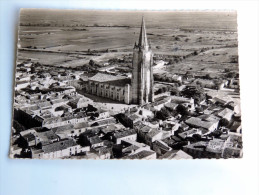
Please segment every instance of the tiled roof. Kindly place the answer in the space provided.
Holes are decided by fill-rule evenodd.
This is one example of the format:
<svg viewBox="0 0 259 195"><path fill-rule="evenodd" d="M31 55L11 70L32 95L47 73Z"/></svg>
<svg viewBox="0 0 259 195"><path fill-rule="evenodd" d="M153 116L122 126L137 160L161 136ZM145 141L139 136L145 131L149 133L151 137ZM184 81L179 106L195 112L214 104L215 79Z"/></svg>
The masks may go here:
<svg viewBox="0 0 259 195"><path fill-rule="evenodd" d="M73 146L77 145L75 141L71 139L67 139L69 140L65 140L57 142L43 146L42 147L42 151L43 149L44 153L47 153L63 150Z"/></svg>
<svg viewBox="0 0 259 195"><path fill-rule="evenodd" d="M200 151L204 151L208 144L208 142L203 141L199 141L201 142L198 142L191 144L183 146L184 148L188 148L193 149Z"/></svg>
<svg viewBox="0 0 259 195"><path fill-rule="evenodd" d="M37 135L40 139L41 141L46 142L56 139L58 139L58 136L51 130L43 132L38 132Z"/></svg>
<svg viewBox="0 0 259 195"><path fill-rule="evenodd" d="M118 139L119 138L125 137L128 136L136 134L135 130L131 129L132 130L127 130L120 132L115 133L114 136L114 137Z"/></svg>
<svg viewBox="0 0 259 195"><path fill-rule="evenodd" d="M192 156L188 155L188 154L181 150L171 150L173 151L169 151L164 154L164 155L159 158L160 159L192 159Z"/></svg>
<svg viewBox="0 0 259 195"><path fill-rule="evenodd" d="M103 142L103 140L101 140L98 136L94 136L94 137L89 138L89 140L92 146L92 144L95 144Z"/></svg>
<svg viewBox="0 0 259 195"><path fill-rule="evenodd" d="M192 125L197 127L201 127L207 129L208 129L216 122L212 122L204 121L201 119L196 117L192 117L185 121L187 124Z"/></svg>
<svg viewBox="0 0 259 195"><path fill-rule="evenodd" d="M162 133L162 132L156 129L152 129L147 135L148 137L152 138L161 133Z"/></svg>
<svg viewBox="0 0 259 195"><path fill-rule="evenodd" d="M224 149L224 145L225 141L220 139L212 139L214 140L210 140L207 146L206 151L216 153L222 153L223 149Z"/></svg>
<svg viewBox="0 0 259 195"><path fill-rule="evenodd" d="M111 75L109 74L97 73L97 74L90 78L88 79L91 81L103 82L114 81L126 78L124 77Z"/></svg>
<svg viewBox="0 0 259 195"><path fill-rule="evenodd" d="M231 116L231 115L235 112L227 108L224 109L218 113L218 116L223 117Z"/></svg>
<svg viewBox="0 0 259 195"><path fill-rule="evenodd" d="M168 143L166 143L161 140L156 140L154 143L159 147L163 149L168 151L168 150L172 149L166 144Z"/></svg>
<svg viewBox="0 0 259 195"><path fill-rule="evenodd" d="M123 157L125 159L143 159L149 156L154 154L156 152L152 151L143 150L139 152L129 156Z"/></svg>
<svg viewBox="0 0 259 195"><path fill-rule="evenodd" d="M131 79L127 78L123 78L125 79L118 79L114 81L109 81L106 83L112 85L117 86L121 86L122 87L126 85L126 84L130 84L131 83Z"/></svg>

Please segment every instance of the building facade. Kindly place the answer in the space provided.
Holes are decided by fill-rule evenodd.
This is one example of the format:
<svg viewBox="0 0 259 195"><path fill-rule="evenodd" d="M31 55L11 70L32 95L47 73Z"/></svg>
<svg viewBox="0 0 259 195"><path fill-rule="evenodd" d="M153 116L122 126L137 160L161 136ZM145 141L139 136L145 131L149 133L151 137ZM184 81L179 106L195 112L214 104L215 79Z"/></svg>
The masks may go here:
<svg viewBox="0 0 259 195"><path fill-rule="evenodd" d="M153 82L153 72L152 68L153 64L153 54L150 45L147 40L145 24L143 17L141 26L139 40L138 44L135 43L133 50L133 54L132 67L133 67L131 79L125 77L119 76L109 75L111 74L98 73L92 77L88 81L87 92L94 95L111 99L128 104L135 104L142 105L146 103L154 101Z"/></svg>
<svg viewBox="0 0 259 195"><path fill-rule="evenodd" d="M154 101L153 84L153 72L152 68L153 62L153 54L150 45L147 40L146 30L145 25L144 18L142 18L142 22L138 44L135 43L135 45L133 51L133 67L131 83L131 92L132 96L131 99L131 103L143 105L143 104Z"/></svg>

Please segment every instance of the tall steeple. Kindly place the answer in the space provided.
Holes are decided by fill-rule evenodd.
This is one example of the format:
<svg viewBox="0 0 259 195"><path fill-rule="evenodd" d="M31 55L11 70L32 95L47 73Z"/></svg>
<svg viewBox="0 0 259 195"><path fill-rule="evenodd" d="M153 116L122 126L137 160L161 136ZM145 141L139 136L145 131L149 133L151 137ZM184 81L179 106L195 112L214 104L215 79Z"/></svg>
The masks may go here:
<svg viewBox="0 0 259 195"><path fill-rule="evenodd" d="M142 20L141 27L140 31L139 40L138 46L140 46L146 49L148 49L149 45L147 39L145 24L144 17L143 15Z"/></svg>
<svg viewBox="0 0 259 195"><path fill-rule="evenodd" d="M151 50L150 46L147 40L146 30L145 25L144 17L142 17L142 21L140 31L139 40L138 44L135 44L133 51L132 69L131 90L131 99L130 103L142 105L154 101L153 84L153 72L152 68L153 64L153 54Z"/></svg>

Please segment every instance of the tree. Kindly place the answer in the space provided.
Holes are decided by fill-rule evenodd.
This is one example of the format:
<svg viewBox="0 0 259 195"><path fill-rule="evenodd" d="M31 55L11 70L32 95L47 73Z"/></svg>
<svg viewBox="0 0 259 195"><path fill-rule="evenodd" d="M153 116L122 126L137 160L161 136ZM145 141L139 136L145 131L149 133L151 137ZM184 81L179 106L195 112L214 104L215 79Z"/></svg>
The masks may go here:
<svg viewBox="0 0 259 195"><path fill-rule="evenodd" d="M92 124L91 127L98 126L100 125L98 124L100 123L96 122Z"/></svg>
<svg viewBox="0 0 259 195"><path fill-rule="evenodd" d="M235 78L237 75L237 73L235 72L229 72L226 74L226 78Z"/></svg>
<svg viewBox="0 0 259 195"><path fill-rule="evenodd" d="M170 91L171 96L172 95L179 96L179 91L177 89L171 88Z"/></svg>
<svg viewBox="0 0 259 195"><path fill-rule="evenodd" d="M168 63L170 65L172 65L174 63L173 59L170 59Z"/></svg>
<svg viewBox="0 0 259 195"><path fill-rule="evenodd" d="M193 134L192 138L196 139L194 140L197 141L201 141L201 135L199 134Z"/></svg>
<svg viewBox="0 0 259 195"><path fill-rule="evenodd" d="M198 53L199 52L195 51L194 50L193 55L198 55Z"/></svg>
<svg viewBox="0 0 259 195"><path fill-rule="evenodd" d="M16 133L20 133L20 132L25 130L25 127L18 122L19 121L13 120L13 126L16 131Z"/></svg>
<svg viewBox="0 0 259 195"><path fill-rule="evenodd" d="M171 114L169 111L168 109L167 111L167 109L163 107L161 110L156 112L156 118L161 120L165 120L172 115Z"/></svg>
<svg viewBox="0 0 259 195"><path fill-rule="evenodd" d="M95 65L95 61L91 59L89 62L90 67L91 66L94 66Z"/></svg>
<svg viewBox="0 0 259 195"><path fill-rule="evenodd" d="M184 106L180 104L181 105L178 105L176 109L178 113L179 113L184 116L189 115L189 113L188 109Z"/></svg>
<svg viewBox="0 0 259 195"><path fill-rule="evenodd" d="M35 73L35 67L32 66L31 68L31 72L32 74Z"/></svg>
<svg viewBox="0 0 259 195"><path fill-rule="evenodd" d="M205 100L205 94L204 89L199 86L194 86L196 87L187 87L181 92L181 96L182 95L188 98L193 98L195 102L195 103L199 104L201 101Z"/></svg>
<svg viewBox="0 0 259 195"><path fill-rule="evenodd" d="M219 125L220 126L224 126L225 127L229 125L229 121L227 119L223 118L221 120L220 118Z"/></svg>
<svg viewBox="0 0 259 195"><path fill-rule="evenodd" d="M211 75L210 74L206 74L205 77L205 79L212 79Z"/></svg>
<svg viewBox="0 0 259 195"><path fill-rule="evenodd" d="M89 104L87 108L87 111L90 112L96 112L97 110L97 108L96 108L90 104Z"/></svg>
<svg viewBox="0 0 259 195"><path fill-rule="evenodd" d="M211 135L212 136L216 137L214 138L219 138L222 134L223 133L219 130L216 130L212 132Z"/></svg>
<svg viewBox="0 0 259 195"><path fill-rule="evenodd" d="M197 110L195 111L199 113L204 111L205 110L201 107L196 107L195 109Z"/></svg>

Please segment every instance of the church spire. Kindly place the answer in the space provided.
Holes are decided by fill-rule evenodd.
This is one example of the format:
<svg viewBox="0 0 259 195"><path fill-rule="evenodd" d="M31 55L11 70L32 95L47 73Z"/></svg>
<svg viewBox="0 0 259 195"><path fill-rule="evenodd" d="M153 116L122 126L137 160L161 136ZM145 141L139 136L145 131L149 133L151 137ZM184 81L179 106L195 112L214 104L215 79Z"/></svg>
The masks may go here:
<svg viewBox="0 0 259 195"><path fill-rule="evenodd" d="M145 48L148 48L149 46L147 39L145 24L144 17L142 17L142 22L140 32L139 38L139 42L138 45Z"/></svg>

